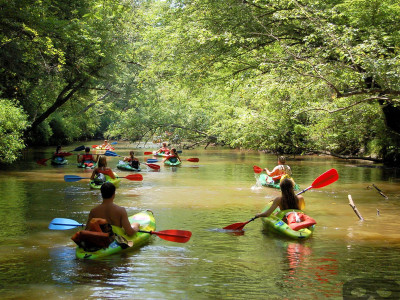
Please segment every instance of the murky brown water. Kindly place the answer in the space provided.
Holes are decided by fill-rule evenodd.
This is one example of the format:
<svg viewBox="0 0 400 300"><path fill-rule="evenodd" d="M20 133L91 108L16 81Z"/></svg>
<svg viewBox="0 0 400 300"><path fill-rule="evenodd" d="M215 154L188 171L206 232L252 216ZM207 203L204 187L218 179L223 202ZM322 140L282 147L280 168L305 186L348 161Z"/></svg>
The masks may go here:
<svg viewBox="0 0 400 300"><path fill-rule="evenodd" d="M276 163L276 157L255 152L228 150L203 149L184 151L181 158L199 157L200 163L185 162L180 168L162 167L160 172L142 171L144 180L140 182L123 179L116 198L117 204L125 206L130 214L149 208L155 213L158 230L173 229L191 230L194 235L187 244L172 243L154 236L150 244L134 252L111 256L101 261L82 261L75 259L74 245L70 238L76 229L65 231L51 231L46 228L54 217L70 218L85 223L89 209L101 200L98 191L89 190L87 180L70 183L64 182L63 175L90 176L90 172L76 167L75 156L68 157L70 164L60 167L36 165L35 160L51 156L52 149L37 149L28 151L24 161L0 172L1 189L0 194L0 289L2 298L13 299L99 299L124 297L134 299L305 299L342 298L343 285L352 280L353 297L376 294L386 298L392 288L397 299L400 294L399 287L400 239L399 226L400 174L398 170L378 168L364 162L346 161L323 157L298 157L288 159L297 183L305 189L322 173L331 168L337 168L340 177L338 181L326 187L305 192L306 210L318 222L313 238L302 242L292 241L261 232L261 222L257 220L246 225L244 236L224 232L219 229L235 222L246 222L268 202L280 193L276 190L256 186L256 179L252 169L253 165L272 168ZM366 221L360 222L348 204L349 193ZM114 151L125 156L131 148L120 142ZM366 188L374 183L390 198L385 200L374 188ZM109 158L109 165L115 167L119 158ZM121 176L131 173L115 170ZM137 154L143 153L144 149L136 149ZM151 156L138 156L143 159Z"/></svg>

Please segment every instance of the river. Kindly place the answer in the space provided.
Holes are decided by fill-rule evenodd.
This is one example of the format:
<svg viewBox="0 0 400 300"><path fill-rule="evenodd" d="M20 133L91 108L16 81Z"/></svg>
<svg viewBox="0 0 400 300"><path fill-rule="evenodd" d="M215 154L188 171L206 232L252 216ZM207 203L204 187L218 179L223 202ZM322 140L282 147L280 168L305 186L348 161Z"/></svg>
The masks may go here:
<svg viewBox="0 0 400 300"><path fill-rule="evenodd" d="M364 297L400 298L400 234L398 230L400 222L400 174L398 170L360 161L347 161L324 156L299 156L287 158L296 182L303 188L308 187L319 175L332 168L338 169L339 181L320 189L312 189L304 194L306 205L305 211L317 221L314 235L306 241L292 241L263 231L260 219L247 224L243 236L226 232L220 229L232 223L247 221L279 194L278 190L257 186L253 165L272 168L276 165L276 156L257 152L221 149L209 149L183 150L182 159L197 157L199 162L184 161L181 167L161 167L159 173L143 168L143 181L130 181L123 178L114 202L127 208L128 215L148 208L154 212L158 230L174 229L189 230L194 234L188 243L175 243L153 236L149 244L135 251L114 255L98 261L83 261L75 258L75 246L70 238L78 229L54 231L48 229L49 222L55 217L68 218L85 223L90 209L101 201L100 191L90 190L86 178L76 182L64 182L64 175L90 176L91 171L76 168L76 156L68 156L69 164L64 166L38 165L36 159L51 157L52 148L26 150L23 160L0 171L1 188L0 193L0 290L2 299L111 299L116 298L145 299L326 299L358 299ZM114 152L126 156L133 145L118 143ZM349 205L349 193L365 220L361 222ZM131 173L115 169L119 157L109 157L108 162L121 177ZM154 149L133 148L141 161L152 156L144 156L142 152ZM379 194L372 184L381 189L388 199ZM73 150L78 144L66 148Z"/></svg>

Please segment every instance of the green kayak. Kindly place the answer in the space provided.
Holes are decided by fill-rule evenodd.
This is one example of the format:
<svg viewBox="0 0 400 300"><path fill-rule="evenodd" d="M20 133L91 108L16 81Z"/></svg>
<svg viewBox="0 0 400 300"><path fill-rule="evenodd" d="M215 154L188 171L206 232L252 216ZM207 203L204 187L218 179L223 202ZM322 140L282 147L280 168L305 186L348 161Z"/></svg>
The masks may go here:
<svg viewBox="0 0 400 300"><path fill-rule="evenodd" d="M259 179L258 179L262 186L269 187L273 188L280 189L280 181L274 182L271 176L270 178L267 174L263 173L264 174L260 174ZM295 191L300 189L300 186L297 184L295 184L294 189Z"/></svg>
<svg viewBox="0 0 400 300"><path fill-rule="evenodd" d="M62 156L57 156L51 159L51 164L56 165L63 165L67 164L68 160L64 159L66 158Z"/></svg>
<svg viewBox="0 0 400 300"><path fill-rule="evenodd" d="M261 218L263 224L263 228L267 231L269 231L294 239L305 239L310 237L313 233L315 226L316 222L311 218L307 216L300 210L291 209L282 211L278 207L269 217L265 217ZM302 217L301 221L299 218L298 222L291 225L294 228L302 228L295 230L293 229L283 220L288 213L296 213ZM264 209L263 212L268 210L272 203L271 201ZM289 215L287 218L289 219Z"/></svg>
<svg viewBox="0 0 400 300"><path fill-rule="evenodd" d="M129 162L125 162L121 160L120 160L117 165L117 168L121 170L132 171L138 172L142 170L141 169L139 166L139 168L135 168L130 165Z"/></svg>
<svg viewBox="0 0 400 300"><path fill-rule="evenodd" d="M174 157L171 157L164 161L164 164L168 166L177 166L181 164L181 162L178 158Z"/></svg>
<svg viewBox="0 0 400 300"><path fill-rule="evenodd" d="M95 189L100 189L103 183L108 182L114 183L115 187L118 187L121 180L117 175L115 172L114 174L116 178L114 179L107 175L102 174L105 176L105 181L101 181L91 180L90 183L90 188Z"/></svg>
<svg viewBox="0 0 400 300"><path fill-rule="evenodd" d="M117 240L115 240L106 248L101 249L96 251L86 251L82 248L78 246L76 249L76 257L82 259L97 259L111 255L120 252L124 251L124 252L133 250L139 248L144 245L149 241L151 234L149 233L139 232L131 236L127 236L122 228L116 226L112 226L113 232L119 236L121 236L129 242L133 242L133 246L129 247L125 247L117 242ZM146 210L131 216L129 218L130 223L140 223L140 230L147 231L156 231L156 222L152 212L148 210Z"/></svg>

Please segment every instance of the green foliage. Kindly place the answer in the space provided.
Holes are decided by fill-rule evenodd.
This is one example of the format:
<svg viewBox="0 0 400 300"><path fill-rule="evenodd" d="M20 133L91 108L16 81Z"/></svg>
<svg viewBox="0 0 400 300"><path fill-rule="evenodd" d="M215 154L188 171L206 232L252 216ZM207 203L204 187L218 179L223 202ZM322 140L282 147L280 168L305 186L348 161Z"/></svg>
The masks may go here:
<svg viewBox="0 0 400 300"><path fill-rule="evenodd" d="M23 139L23 134L27 127L28 126L27 117L23 110L19 106L12 102L6 99L0 99L0 163L10 163L14 161L18 157L20 152L25 146Z"/></svg>

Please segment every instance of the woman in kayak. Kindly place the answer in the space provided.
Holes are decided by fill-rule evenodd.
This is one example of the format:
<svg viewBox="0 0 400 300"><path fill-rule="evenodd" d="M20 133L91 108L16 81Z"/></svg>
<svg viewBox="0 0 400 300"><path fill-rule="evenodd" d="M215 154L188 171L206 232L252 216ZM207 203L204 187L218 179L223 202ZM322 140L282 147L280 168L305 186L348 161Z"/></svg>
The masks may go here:
<svg viewBox="0 0 400 300"><path fill-rule="evenodd" d="M176 148L172 148L170 151L169 155L166 157L165 157L163 161L165 161L175 157L176 158L180 161L181 161L181 160L177 152Z"/></svg>
<svg viewBox="0 0 400 300"><path fill-rule="evenodd" d="M156 153L163 153L168 154L170 153L170 149L168 149L167 144L168 143L164 142L163 141L162 146Z"/></svg>
<svg viewBox="0 0 400 300"><path fill-rule="evenodd" d="M140 163L138 159L134 156L134 151L130 151L130 156L128 157L124 157L124 161L129 162L130 166L136 169L139 169L140 165Z"/></svg>
<svg viewBox="0 0 400 300"><path fill-rule="evenodd" d="M281 196L274 199L272 205L267 211L263 213L259 213L254 216L257 218L262 217L266 217L270 216L273 211L279 206L280 210L295 209L299 210L304 209L305 206L304 197L295 195L293 181L290 179L286 178L281 181L280 185L281 191Z"/></svg>
<svg viewBox="0 0 400 300"><path fill-rule="evenodd" d="M110 176L113 180L114 179L116 178L114 174L111 169L107 167L107 163L106 156L100 156L98 160L98 167L93 170L90 180L94 180L95 178L98 174L102 174Z"/></svg>

